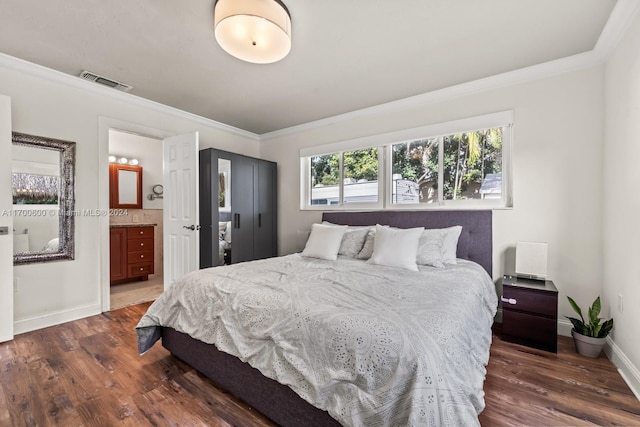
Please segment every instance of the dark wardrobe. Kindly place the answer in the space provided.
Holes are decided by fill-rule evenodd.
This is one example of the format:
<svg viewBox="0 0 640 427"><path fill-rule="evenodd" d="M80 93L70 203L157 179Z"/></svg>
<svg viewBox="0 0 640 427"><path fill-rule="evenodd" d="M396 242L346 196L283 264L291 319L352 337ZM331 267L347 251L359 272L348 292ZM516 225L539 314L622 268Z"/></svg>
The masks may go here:
<svg viewBox="0 0 640 427"><path fill-rule="evenodd" d="M200 233L200 268L222 265L222 250L224 246L224 264L235 263L277 256L277 163L215 149L204 149L199 152L199 203L201 228Z"/></svg>

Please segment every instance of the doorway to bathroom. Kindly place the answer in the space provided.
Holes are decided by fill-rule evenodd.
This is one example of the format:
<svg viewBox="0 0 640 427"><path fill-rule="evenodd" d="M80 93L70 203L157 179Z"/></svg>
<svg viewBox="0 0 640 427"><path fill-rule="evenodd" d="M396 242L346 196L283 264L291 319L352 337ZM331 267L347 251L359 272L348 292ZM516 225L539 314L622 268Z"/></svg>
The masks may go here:
<svg viewBox="0 0 640 427"><path fill-rule="evenodd" d="M161 294L164 288L163 249L163 159L162 140L129 132L109 128L108 135L109 171L109 256L110 309L113 310L131 305L154 300Z"/></svg>

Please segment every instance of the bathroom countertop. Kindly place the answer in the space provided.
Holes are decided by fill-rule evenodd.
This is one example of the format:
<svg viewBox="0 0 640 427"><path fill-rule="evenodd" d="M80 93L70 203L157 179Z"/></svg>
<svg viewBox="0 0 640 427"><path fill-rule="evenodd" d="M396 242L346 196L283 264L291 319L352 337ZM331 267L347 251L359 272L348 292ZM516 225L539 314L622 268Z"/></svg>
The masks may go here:
<svg viewBox="0 0 640 427"><path fill-rule="evenodd" d="M157 226L157 224L155 223L121 223L117 224L110 224L110 228L123 228L140 227Z"/></svg>

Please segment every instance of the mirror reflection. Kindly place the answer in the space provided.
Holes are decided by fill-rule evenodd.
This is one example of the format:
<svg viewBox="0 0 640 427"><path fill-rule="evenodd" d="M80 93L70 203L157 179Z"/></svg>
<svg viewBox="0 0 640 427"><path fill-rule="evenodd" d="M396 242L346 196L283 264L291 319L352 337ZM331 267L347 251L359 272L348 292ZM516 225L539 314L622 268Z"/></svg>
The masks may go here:
<svg viewBox="0 0 640 427"><path fill-rule="evenodd" d="M12 137L13 144L12 155L12 174L14 258L14 264L20 264L73 259L74 193L73 187L75 160L75 143L13 132Z"/></svg>
<svg viewBox="0 0 640 427"><path fill-rule="evenodd" d="M60 154L56 151L17 145L13 149L12 171L13 201L14 219L13 223L14 233L14 253L45 252L56 252L59 248L59 189L60 167Z"/></svg>

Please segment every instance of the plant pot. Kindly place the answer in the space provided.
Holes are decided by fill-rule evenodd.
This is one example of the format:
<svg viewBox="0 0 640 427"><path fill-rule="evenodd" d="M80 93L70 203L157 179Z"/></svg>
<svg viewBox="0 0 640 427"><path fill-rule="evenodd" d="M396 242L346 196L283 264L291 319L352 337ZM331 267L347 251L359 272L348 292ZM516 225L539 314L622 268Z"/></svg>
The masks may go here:
<svg viewBox="0 0 640 427"><path fill-rule="evenodd" d="M572 329L572 335L574 339L575 348L578 353L584 356L592 358L598 358L606 341L606 337L604 338L596 338L585 336L576 332L576 331Z"/></svg>

